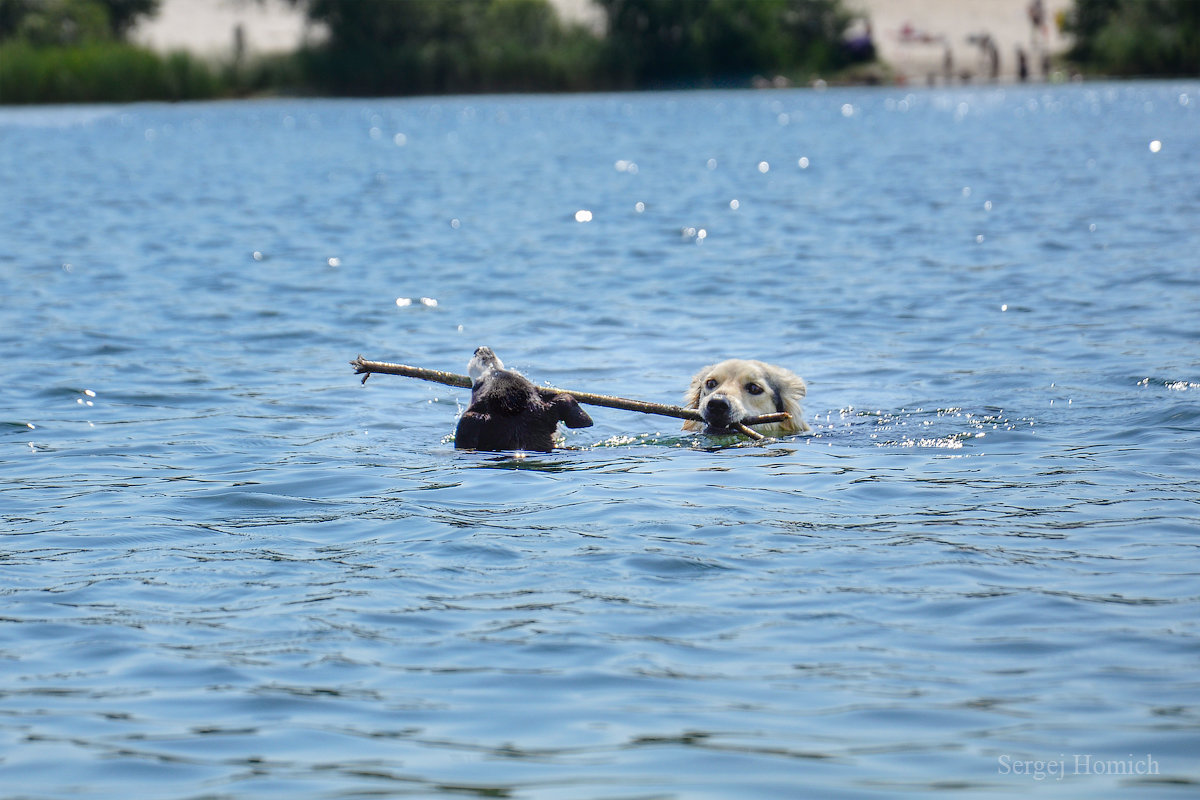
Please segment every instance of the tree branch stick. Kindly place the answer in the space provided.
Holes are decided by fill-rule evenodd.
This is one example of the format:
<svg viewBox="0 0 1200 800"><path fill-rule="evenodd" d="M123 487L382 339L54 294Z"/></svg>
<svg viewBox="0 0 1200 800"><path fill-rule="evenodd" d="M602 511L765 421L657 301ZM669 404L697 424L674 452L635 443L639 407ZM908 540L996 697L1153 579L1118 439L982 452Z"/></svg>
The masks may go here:
<svg viewBox="0 0 1200 800"><path fill-rule="evenodd" d="M393 363L365 360L361 355L349 364L355 367L355 373L364 375L362 382L365 383L370 374L378 373L391 374L417 378L425 380L463 388L471 388L472 384L471 377L442 371Z"/></svg>
<svg viewBox="0 0 1200 800"><path fill-rule="evenodd" d="M754 440L761 440L765 438L764 435L756 431L743 422L739 422L734 425L734 428L744 435L745 435Z"/></svg>
<svg viewBox="0 0 1200 800"><path fill-rule="evenodd" d="M581 403L649 414L654 414L688 420L703 421L701 414L695 409L605 395L548 387L536 387L544 397L562 393L569 394ZM363 374L362 383L373 373L393 374L406 377L410 377L462 388L469 388L473 385L470 377L448 372L400 364L366 360L360 356L350 363L355 369L355 374ZM785 412L777 412L744 419L738 429L743 433L754 438L763 438L761 434L747 427L751 425L783 421L791 416Z"/></svg>

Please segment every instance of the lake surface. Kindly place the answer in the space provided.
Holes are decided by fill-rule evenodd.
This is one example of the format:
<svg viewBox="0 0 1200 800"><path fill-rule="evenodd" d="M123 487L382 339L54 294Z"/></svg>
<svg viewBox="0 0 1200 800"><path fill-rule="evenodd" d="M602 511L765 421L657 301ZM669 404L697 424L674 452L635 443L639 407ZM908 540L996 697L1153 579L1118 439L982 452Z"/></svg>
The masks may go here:
<svg viewBox="0 0 1200 800"><path fill-rule="evenodd" d="M752 798L921 796L1196 797L1200 779L1200 82L923 90L889 89L233 103L0 109L0 796L7 798ZM552 454L479 454L452 449L467 391L383 374L361 385L348 364L356 355L458 372L483 343L537 383L677 403L695 370L733 355L780 363L807 378L810 434L759 444L680 433L677 420L600 408Z"/></svg>

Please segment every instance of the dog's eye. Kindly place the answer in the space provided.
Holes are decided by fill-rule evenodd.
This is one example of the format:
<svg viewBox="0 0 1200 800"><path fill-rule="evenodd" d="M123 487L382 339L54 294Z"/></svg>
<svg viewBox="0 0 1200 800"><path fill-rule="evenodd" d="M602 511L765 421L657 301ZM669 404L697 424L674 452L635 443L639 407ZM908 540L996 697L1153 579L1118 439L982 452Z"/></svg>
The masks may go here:
<svg viewBox="0 0 1200 800"><path fill-rule="evenodd" d="M763 393L764 389L756 383L748 383L745 387L748 393L752 395L758 395Z"/></svg>
<svg viewBox="0 0 1200 800"><path fill-rule="evenodd" d="M709 378L705 383L705 388L709 390L715 389L718 384L718 380Z"/></svg>

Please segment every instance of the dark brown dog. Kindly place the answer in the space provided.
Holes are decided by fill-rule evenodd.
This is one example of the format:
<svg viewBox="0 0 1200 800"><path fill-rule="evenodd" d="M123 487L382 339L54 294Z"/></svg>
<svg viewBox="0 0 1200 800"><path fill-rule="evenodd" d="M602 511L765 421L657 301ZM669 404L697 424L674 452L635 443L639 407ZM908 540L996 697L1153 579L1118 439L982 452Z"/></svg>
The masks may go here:
<svg viewBox="0 0 1200 800"><path fill-rule="evenodd" d="M468 365L468 371L473 381L470 405L458 422L455 438L455 448L489 451L520 450L546 452L552 451L558 422L562 421L570 428L590 427L594 422L572 396L565 393L545 394L519 373L503 369L504 365L489 347L479 347Z"/></svg>

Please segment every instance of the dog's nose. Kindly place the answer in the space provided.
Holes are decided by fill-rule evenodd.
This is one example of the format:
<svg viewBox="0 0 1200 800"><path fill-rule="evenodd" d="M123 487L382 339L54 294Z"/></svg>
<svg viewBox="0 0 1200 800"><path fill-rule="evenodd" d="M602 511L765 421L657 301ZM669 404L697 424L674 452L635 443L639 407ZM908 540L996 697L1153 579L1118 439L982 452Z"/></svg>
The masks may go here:
<svg viewBox="0 0 1200 800"><path fill-rule="evenodd" d="M704 404L701 412L709 431L726 429L731 423L734 415L732 403L725 395L711 395Z"/></svg>
<svg viewBox="0 0 1200 800"><path fill-rule="evenodd" d="M729 401L724 396L718 395L713 395L707 402L706 406L709 411L718 414L728 414L731 408Z"/></svg>

